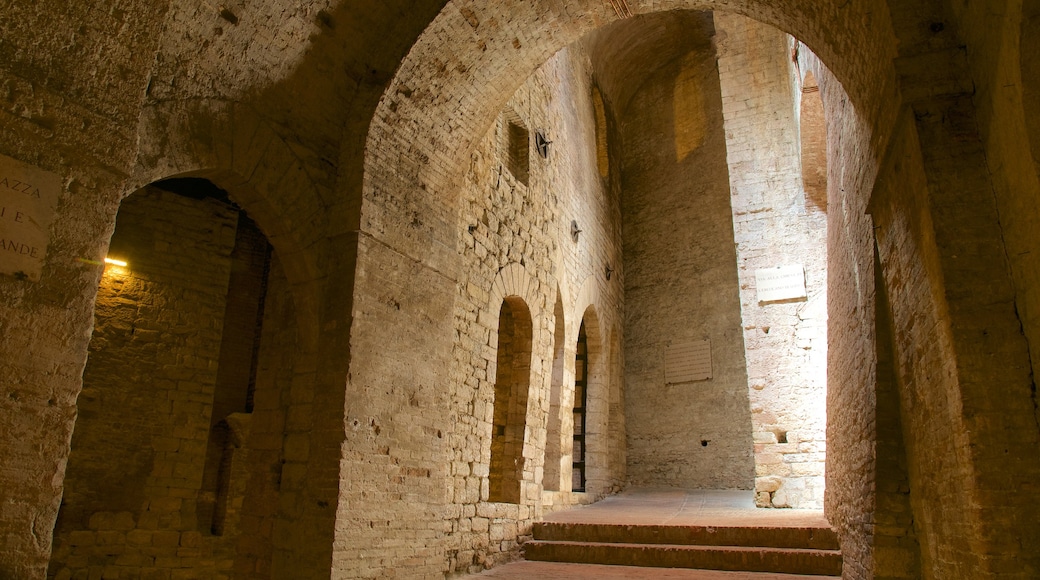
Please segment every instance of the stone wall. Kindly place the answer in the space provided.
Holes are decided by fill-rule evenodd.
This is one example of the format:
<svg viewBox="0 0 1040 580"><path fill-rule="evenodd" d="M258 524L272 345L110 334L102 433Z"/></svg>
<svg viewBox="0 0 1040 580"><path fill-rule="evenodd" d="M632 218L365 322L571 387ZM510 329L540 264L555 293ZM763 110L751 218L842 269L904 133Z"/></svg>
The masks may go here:
<svg viewBox="0 0 1040 580"><path fill-rule="evenodd" d="M624 480L623 446L624 430L609 419L620 405L618 373L609 368L608 338L619 332L621 299L617 203L598 173L590 62L579 45L562 50L531 76L510 101L471 156L459 217L461 272L455 303L451 404L453 423L447 438L453 454L450 481L454 481L448 512L451 516L450 570L474 570L516 557L518 541L529 536L531 521L550 510L582 501L591 501L619 488ZM499 408L496 375L502 378L499 315L504 301L528 307L533 323L533 340L530 348L522 454L514 463L521 478L518 498L491 498L488 482L497 480L492 416ZM600 358L592 370L597 379L589 394L588 492L571 494L571 439L576 340L583 317L590 332L590 349ZM525 185L508 167L510 125L523 125L531 136L527 144L528 181ZM544 462L551 446L558 460L554 483L546 487ZM534 138L539 129L553 141L547 159L536 153ZM582 229L576 240L571 235L572 220ZM617 270L608 282L605 272L609 263ZM549 440L550 422L556 425ZM552 395L555 368L556 395Z"/></svg>
<svg viewBox="0 0 1040 580"><path fill-rule="evenodd" d="M148 74L158 40L162 11L132 2L115 3L111 12L56 2L14 3L5 8L0 76L4 96L0 111L0 153L60 175L62 187L40 283L4 277L0 282L2 353L0 413L5 440L0 459L0 487L5 488L5 507L0 512L0 575L40 578L45 574L76 410L76 400L89 340L93 299L102 269L76 259L98 260L109 238L126 172L134 156L134 128L142 97L139 80ZM93 66L83 66L82 53L118 55L118 58L99 58Z"/></svg>
<svg viewBox="0 0 1040 580"><path fill-rule="evenodd" d="M621 180L625 267L626 320L624 337L629 453L629 484L636 486L668 486L698 489L751 489L753 482L751 427L732 224L719 79L711 39L711 16L704 16L673 36L661 33L656 42L681 43L685 50L666 63L655 63L653 71L638 85L620 116L622 144ZM711 379L668 382L665 369L668 349L703 340L710 341ZM656 14L639 19L660 22L666 17Z"/></svg>
<svg viewBox="0 0 1040 580"><path fill-rule="evenodd" d="M273 1L231 6L118 1L102 6L41 0L7 3L0 44L0 153L59 175L62 186L40 282L0 278L0 489L0 575L37 579L45 576L88 348L95 297L120 201L127 192L166 176L193 173L221 179L278 248L300 329L288 398L279 516L260 511L274 526L272 573L301 577L405 575L435 577L469 567L491 532L453 532L497 518L498 553L523 531L519 514L491 515L492 506L453 500L460 473L466 487L483 475L453 462L459 445L446 441L471 412L454 391L479 364L457 366L457 326L474 261L457 256L473 222L460 217L473 151L482 150L488 130L530 73L564 46L626 14L599 0L500 2L387 0L374 4ZM1036 539L1037 407L1031 378L1037 346L1036 220L1035 47L1028 33L1036 10L1015 2L692 0L628 0L632 14L696 7L734 10L799 36L834 74L816 69L828 121L828 515L841 534L847 578L906 572L882 563L881 542L909 538L905 520L891 515L910 502L924 577L1037 576ZM564 268L523 267L536 279L546 343L552 343L554 286L560 287L569 345L589 304L596 303L609 376L621 377L617 285L625 282L615 245L601 253L598 226L618 241L617 171L611 171L604 196L561 195L560 217L549 230ZM874 280L884 280L893 327L892 356L901 424L895 425L876 318ZM476 311L501 308L493 289L505 259L474 279ZM560 148L589 160L559 173L594 191L595 148ZM608 392L605 434L621 424L619 380ZM883 487L901 476L896 431L904 434L909 493ZM569 247L569 221L578 219L586 240ZM612 489L617 470L598 475L599 490ZM550 492L542 507L580 499ZM612 461L624 456L616 438L604 445ZM564 100L549 99L551 110L570 110ZM874 231L882 274L875 277ZM537 484L537 449L528 452ZM608 262L618 278L603 283ZM544 109L517 107L521 118ZM536 161L528 185L539 183ZM556 354L543 350L543 369ZM873 219L865 212L876 192Z"/></svg>
<svg viewBox="0 0 1040 580"><path fill-rule="evenodd" d="M902 424L906 416L900 396L895 362L897 354L891 317L892 311L882 275L880 262L876 256L874 267L875 287L876 400L875 423L877 437L875 445L876 471L873 541L873 573L876 578L921 578L920 547L914 526L909 471L909 458L905 441L907 431Z"/></svg>
<svg viewBox="0 0 1040 580"><path fill-rule="evenodd" d="M837 80L817 63L812 69L819 82L827 119L834 120L827 125L828 160L828 271L827 452L825 508L828 519L839 534L844 561L843 574L850 578L871 578L873 574L873 549L876 467L872 449L877 438L875 422L876 371L873 300L872 222L866 214L866 202L876 177L876 164L871 156L869 143L871 132Z"/></svg>
<svg viewBox="0 0 1040 580"><path fill-rule="evenodd" d="M788 37L776 29L737 15L718 13L719 65L740 288L741 307L754 439L757 503L763 507L823 507L826 411L827 262L825 212L806 194L799 145L799 112L802 78L792 62ZM795 293L767 302L757 284L757 273L787 266L803 270L804 298Z"/></svg>
<svg viewBox="0 0 1040 580"><path fill-rule="evenodd" d="M286 435L291 421L301 410L292 406L291 389L300 372L300 353L296 306L281 260L273 254L268 269L260 341L254 373L254 391L248 437L236 453L235 460L240 462L230 477L237 489L241 489L242 501L229 502L236 510L238 538L230 537L235 543L235 558L232 576L236 578L262 579L272 577L276 550L291 550L291 542L286 542L286 522L291 516L286 513L281 502L284 476Z"/></svg>

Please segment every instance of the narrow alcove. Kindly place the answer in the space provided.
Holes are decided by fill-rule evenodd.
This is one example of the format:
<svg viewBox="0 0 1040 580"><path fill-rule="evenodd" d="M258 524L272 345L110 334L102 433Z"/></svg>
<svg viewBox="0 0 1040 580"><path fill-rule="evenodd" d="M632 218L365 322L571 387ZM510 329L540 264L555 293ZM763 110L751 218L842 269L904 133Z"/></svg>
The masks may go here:
<svg viewBox="0 0 1040 580"><path fill-rule="evenodd" d="M525 186L529 184L530 168L530 133L526 125L514 111L509 110L504 113L503 121L504 139L503 155L506 168L517 181Z"/></svg>
<svg viewBox="0 0 1040 580"><path fill-rule="evenodd" d="M521 498L521 488L525 459L523 455L531 361L532 325L530 310L521 298L513 296L505 299L500 310L490 470L489 477L489 500L494 502L519 503Z"/></svg>
<svg viewBox="0 0 1040 580"><path fill-rule="evenodd" d="M575 376L573 418L573 452L572 491L579 492L584 492L586 488L587 473L586 469L588 388L589 384L589 360L588 339L584 320L580 327L577 343L575 358Z"/></svg>

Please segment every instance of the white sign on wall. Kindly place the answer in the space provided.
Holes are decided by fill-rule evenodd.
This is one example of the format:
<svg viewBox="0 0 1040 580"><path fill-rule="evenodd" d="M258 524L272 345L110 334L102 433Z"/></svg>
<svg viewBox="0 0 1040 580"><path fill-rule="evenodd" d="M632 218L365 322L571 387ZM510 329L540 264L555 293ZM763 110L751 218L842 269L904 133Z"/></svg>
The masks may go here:
<svg viewBox="0 0 1040 580"><path fill-rule="evenodd" d="M707 380L712 378L711 344L709 340L703 340L685 343L669 345L665 355L665 372L667 384Z"/></svg>
<svg viewBox="0 0 1040 580"><path fill-rule="evenodd" d="M805 277L803 265L797 264L756 270L756 280L757 298L760 303L806 298Z"/></svg>
<svg viewBox="0 0 1040 580"><path fill-rule="evenodd" d="M62 181L58 175L23 163L0 154L0 273L35 281L39 281L49 238L49 229L56 207Z"/></svg>

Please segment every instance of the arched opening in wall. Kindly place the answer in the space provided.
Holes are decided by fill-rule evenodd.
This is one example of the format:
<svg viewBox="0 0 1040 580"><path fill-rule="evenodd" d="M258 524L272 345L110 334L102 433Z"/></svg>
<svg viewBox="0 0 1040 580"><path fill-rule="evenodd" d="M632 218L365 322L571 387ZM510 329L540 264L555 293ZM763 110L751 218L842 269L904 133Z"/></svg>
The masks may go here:
<svg viewBox="0 0 1040 580"><path fill-rule="evenodd" d="M550 407L547 428L544 466L543 471L543 488L547 491L560 491L562 474L561 463L563 456L561 401L563 389L565 370L565 324L563 306L561 296L558 291L554 310L555 328L553 338L553 358L551 374L550 399Z"/></svg>
<svg viewBox="0 0 1040 580"><path fill-rule="evenodd" d="M827 189L826 126L824 116L824 107L818 83L812 71L807 71L801 84L801 97L799 123L801 172L804 191L807 204L825 212L827 207Z"/></svg>
<svg viewBox="0 0 1040 580"><path fill-rule="evenodd" d="M525 462L524 451L528 398L530 383L532 344L532 320L530 309L520 297L512 296L505 299L500 310L491 449L491 462L489 476L489 502L521 503Z"/></svg>
<svg viewBox="0 0 1040 580"><path fill-rule="evenodd" d="M503 141L502 155L507 171L519 182L526 186L529 182L530 166L530 134L526 125L515 111L508 109L503 113L502 121Z"/></svg>
<svg viewBox="0 0 1040 580"><path fill-rule="evenodd" d="M466 51L465 46L443 39L452 37L454 31L480 27L484 23L496 21L505 14L501 4L488 3L476 6L464 16L454 10L445 10L422 36L395 78L388 87L386 95L394 95L395 91L434 79L426 70L434 71L438 63L450 63L455 83L445 86L444 104L432 103L428 107L410 104L399 106L399 102L388 98L377 112L368 140L369 147L366 156L365 182L368 192L391 187L396 191L422 191L421 198L414 197L417 204L437 215L451 214L458 197L458 184L474 158L470 155L482 143L481 138L493 124L496 115L523 81L514 77L517 70L534 70L542 59L558 53L560 48L590 31L597 19L560 18L556 15L549 15L535 4L509 3L509 21L517 30L535 32L523 37L524 43L508 38L489 38L487 43L480 43L481 50ZM695 300L682 291L673 293L683 297L682 302L696 305L702 300L709 302L725 291L736 305L726 309L731 316L718 325L718 319L699 316L696 311L682 319L666 308L658 309L685 324L677 325L684 335L675 338L699 340L706 333L688 332L693 325L702 325L710 332L717 332L718 341L712 341L712 354L720 352L724 338L727 356L725 369L740 377L733 384L742 383L739 389L727 390L725 398L717 397L712 402L724 401L727 410L734 409L743 415L740 422L743 430L732 437L733 445L728 456L711 464L725 468L731 463L740 463L732 479L734 487L749 491L753 489L755 468L747 396L748 389L746 367L742 364L740 301L736 295L739 281L723 286L708 284L694 285L699 291ZM681 216L670 207L645 217L649 236L662 237L662 232L671 231L676 221L680 222L676 228L718 234L721 229L719 249L730 248L720 256L705 252L704 268L688 270L696 273L704 272L705 277L719 275L724 269L732 273L734 263L732 230L725 231L732 222L730 210L725 204L731 193L725 186L726 157L725 143L719 148L720 138L726 131L717 131L718 110L708 110L713 115L704 119L716 124L703 143L698 143L697 149L684 156L678 155L671 146L675 139L662 139L660 131L653 135L658 147L666 147L673 163L679 162L696 165L697 153L710 150L713 155L711 164L699 164L700 168L711 169L710 186L716 186L721 178L723 187L713 199L723 199L721 207L712 207L710 212L692 210ZM865 49L859 52L832 50L832 21L821 25L816 14L792 7L775 7L761 13L788 30L809 32L812 36L807 42L817 41L839 64L846 75L853 71L876 69L849 65L869 64L881 60L866 39L871 38L853 18L847 36L842 36L844 42ZM629 73L657 72L649 67L617 67L616 83L602 82L600 87L611 106L612 120L620 142L624 144L625 153L616 155L615 173L624 174L623 163L631 144L622 126L636 123L621 119L626 111L626 99L615 98L614 89L643 86L631 79ZM724 448L719 441L710 436L696 438L694 445L690 445L690 430L679 433L679 445L659 446L669 452L679 450L700 453L703 458ZM581 246L578 252L567 252L564 258L578 266L572 270L568 264L563 265L567 274L578 277L585 268L590 272L603 272L603 264L585 260L590 256L599 257L598 248ZM400 159L417 151L429 154L437 171L415 172L400 172L392 159ZM715 84L721 67L716 70L714 55L710 54L702 62L690 64L700 68L685 77L702 81L714 96L711 73L715 74ZM628 289L636 285L629 282L634 270L628 262L633 253L624 252L625 263L617 278L625 287L624 297L625 319L629 318L631 301ZM673 416L687 412L691 407L662 404L659 410L670 413L666 419L660 415L652 419L655 425L669 430L668 436L676 433L670 420ZM656 45L641 42L619 43L613 45L622 49L637 48L640 54L634 56L643 63L654 62L659 53L653 50ZM388 206L370 208L377 218L386 218L385 223L407 224L406 212ZM417 248L411 240L400 239L373 228L373 234L392 246L408 249ZM677 393L700 395L718 393L717 389L693 385L688 388L671 388L669 395ZM669 8L701 8L708 6L732 7L727 3L697 3L691 2L668 3ZM682 476L706 474L713 477L715 469L694 467L673 470ZM627 369L637 369L637 363L630 355L629 344L630 332L625 328L624 358ZM704 47L711 49L714 40L724 41L724 34L707 33L696 37ZM448 225L433 235L442 236L446 247L451 247L450 241L462 228L452 228ZM651 12L659 7L660 3L630 2L635 13ZM633 388L636 381L630 381L626 371L627 400L649 399ZM659 334L649 356L660 355L667 340L674 337ZM394 129L411 123L424 128L412 136ZM432 254L426 261L420 247L417 253L431 269L440 261L440 254ZM695 252L679 252L675 249L688 247L673 243L660 253L684 254L685 259ZM659 452L656 456L659 463L677 467L681 463ZM581 130L591 129L593 116L583 111ZM668 86L668 91L658 92L669 105L674 97L674 86ZM595 182L596 167L579 167L582 179L591 174ZM796 135L792 133L786 142L797 157ZM660 376L648 371L645 377L636 377L641 381L660 381ZM462 146L456 149L440 147L440 144L457 139ZM636 438L629 436L629 477L634 463L631 442ZM617 303L612 295L604 306L611 315ZM640 18L622 18L618 7L619 28ZM696 199L710 197L697 195L687 189L685 199ZM513 250L506 241L496 248L504 253ZM641 421L629 416L625 420L630 429ZM673 180L665 178L653 183L647 190L659 189L657 185ZM540 116L525 109L534 123L542 123ZM590 162L592 147L582 147L581 151ZM586 227L582 242L592 239L591 230ZM686 216L696 218L703 228L697 229ZM681 16L682 10L670 10L666 16ZM840 232L835 236L840 247L845 241ZM799 196L801 191L797 170L794 174ZM383 154L388 148L398 157L388 157ZM781 56L789 62L789 53L781 49ZM444 119L433 125L427 121L431 118ZM569 224L574 216L565 216L563 223ZM600 82L603 78L597 74L589 76ZM855 104L862 92L848 101ZM631 193L621 184L626 199ZM618 222L606 226L622 229ZM658 401L672 402L666 397L659 397ZM652 279L649 284L665 285ZM718 428L721 420L709 425ZM706 23L702 28L707 31L711 28ZM721 483L710 481L718 489ZM625 222L625 229L629 228L632 222ZM744 159L753 164L754 157ZM599 5L594 9L602 11L603 6ZM581 77L573 74L568 80ZM853 302L857 299L843 296ZM551 30L553 34L540 34ZM637 109L633 103L629 110ZM696 178L692 170L689 177ZM583 90L578 96L588 94ZM683 143L695 143L694 139ZM661 370L658 365L652 371ZM355 551L348 547L345 552ZM849 106L850 116L854 114Z"/></svg>
<svg viewBox="0 0 1040 580"><path fill-rule="evenodd" d="M127 197L121 205L96 301L95 320L66 477L64 499L56 528L51 574L85 572L88 566L117 565L117 559L141 562L141 570L188 569L205 578L224 570L269 568L275 541L272 530L278 514L285 415L283 406L292 378L297 336L294 307L289 284L264 234L221 188L206 179L178 178L156 182ZM101 534L124 549L101 554L79 540L86 533ZM185 546L187 541L193 550L171 551L165 558L154 558L153 545Z"/></svg>
<svg viewBox="0 0 1040 580"><path fill-rule="evenodd" d="M593 86L592 93L592 101L595 118L595 128L596 150L597 167L601 177L605 178L609 177L610 167L608 149L608 132L606 110L602 95L598 87Z"/></svg>
<svg viewBox="0 0 1040 580"><path fill-rule="evenodd" d="M609 460L610 434L608 430L610 415L609 371L604 359L600 326L595 307L590 305L584 313L575 343L573 404L572 411L572 452L571 492L588 493L594 496L608 492L611 487L611 467Z"/></svg>
<svg viewBox="0 0 1040 580"><path fill-rule="evenodd" d="M630 485L742 490L771 507L822 507L826 368L826 216L814 207L807 211L799 156L799 73L791 60L790 39L784 32L737 14L687 11L638 16L591 34L587 44L596 76L614 110L623 151L618 156L624 257L626 427L628 431L628 477ZM800 462L798 475L791 475L793 462Z"/></svg>
<svg viewBox="0 0 1040 580"><path fill-rule="evenodd" d="M573 420L572 479L572 492L586 492L587 473L586 469L587 433L589 370L589 349L585 321L583 320L580 327L576 345L575 362L574 401L572 412Z"/></svg>

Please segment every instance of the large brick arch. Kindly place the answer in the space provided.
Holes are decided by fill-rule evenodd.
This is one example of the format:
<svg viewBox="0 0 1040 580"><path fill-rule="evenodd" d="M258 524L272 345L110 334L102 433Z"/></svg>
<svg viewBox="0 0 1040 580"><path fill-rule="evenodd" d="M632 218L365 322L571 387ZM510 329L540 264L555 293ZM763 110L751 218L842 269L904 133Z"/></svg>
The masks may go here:
<svg viewBox="0 0 1040 580"><path fill-rule="evenodd" d="M284 537L307 535L312 538L305 549L289 542L277 541L273 547L272 568L277 575L288 569L300 577L327 572L331 558L334 512L326 507L337 499L340 447L343 442L344 392L328 385L339 384L346 373L342 329L332 329L322 322L329 316L341 316L347 301L342 296L343 283L330 283L329 249L334 245L327 228L327 208L322 205L324 191L294 152L249 105L219 100L165 102L142 110L137 163L124 191L126 196L152 182L171 177L198 177L208 179L223 189L255 221L275 250L292 290L299 351L285 428L287 441L306 441L307 454L285 449L285 472L296 474L281 484L285 500L294 504L289 510L280 509L276 533ZM321 365L322 373L312 371ZM351 276L349 267L342 271Z"/></svg>
<svg viewBox="0 0 1040 580"><path fill-rule="evenodd" d="M433 272L445 278L441 287L427 287L426 292L451 294L456 274L464 269L455 248L465 225L459 222L459 198L472 150L522 82L552 55L589 32L623 18L613 6L626 4L601 0L518 0L490 3L451 1L436 17L403 60L377 106L367 134L361 194L360 239L409 265L407 269ZM849 97L845 116L856 119L848 124L865 130L857 142L857 164L849 177L850 215L862 216L877 161L884 149L894 120L892 101L898 103L898 90L892 62L894 38L884 0L859 3L745 0L627 0L630 15L681 9L736 11L790 33L806 44L826 63ZM347 570L357 559L345 538L364 538L366 530L348 529L338 541L333 570ZM359 279L354 297L379 296L388 281ZM568 318L568 343L575 338L584 306ZM403 285L416 277L403 267L389 281ZM869 251L858 240L848 254L853 260ZM390 269L381 264L363 265L365 258L359 256L359 270ZM855 216L847 229L857 234L865 225ZM432 341L421 356L428 360L439 351ZM414 355L397 351L382 354L391 359ZM602 345L611 345L611 336L603 336ZM355 322L355 341L363 342ZM855 263L847 268L858 273Z"/></svg>
<svg viewBox="0 0 1040 580"><path fill-rule="evenodd" d="M321 236L325 231L325 208L320 206L319 186L312 180L304 166L288 146L248 105L219 100L200 100L183 102L166 102L144 109L141 116L138 157L134 172L123 193L124 197L153 182L172 177L196 177L208 179L229 193L231 197L259 226L277 252L292 286L300 325L300 338L306 350L313 351L317 339L319 292L317 281L320 277L318 266Z"/></svg>
<svg viewBox="0 0 1040 580"><path fill-rule="evenodd" d="M471 148L521 82L552 54L597 28L620 19L610 1L580 0L560 3L542 0L531 2L500 2L486 5L470 2L450 2L422 35L402 63L378 105L368 132L363 187L362 229L379 235L388 225L387 209L414 211L428 196L443 204L451 204ZM893 76L889 51L892 35L882 7L846 6L840 10L794 1L780 3L757 0L643 0L628 2L632 15L679 9L722 10L739 12L793 34L813 50L843 84L853 103L861 110L870 110L880 98L878 87L891 89ZM419 254L425 240L438 237L431 226L408 233L407 253ZM450 220L451 210L440 204L433 212L439 220Z"/></svg>

